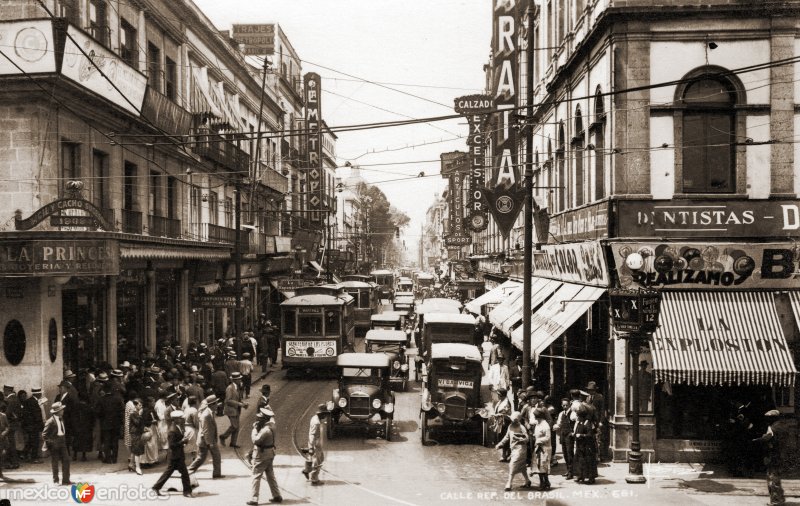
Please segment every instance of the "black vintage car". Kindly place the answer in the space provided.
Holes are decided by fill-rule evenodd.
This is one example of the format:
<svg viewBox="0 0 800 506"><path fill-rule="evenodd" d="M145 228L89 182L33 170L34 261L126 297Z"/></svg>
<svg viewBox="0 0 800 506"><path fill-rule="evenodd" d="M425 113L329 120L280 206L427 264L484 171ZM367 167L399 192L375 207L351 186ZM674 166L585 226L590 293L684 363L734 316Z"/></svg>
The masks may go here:
<svg viewBox="0 0 800 506"><path fill-rule="evenodd" d="M332 414L327 433L329 439L334 439L340 424L361 425L368 430L375 429L388 441L391 436L391 428L395 405L395 398L390 386L392 358L382 353L345 353L338 356L337 363L340 373L338 388L334 389L332 399L327 405Z"/></svg>
<svg viewBox="0 0 800 506"><path fill-rule="evenodd" d="M409 376L409 370L408 361L405 353L407 342L407 336L405 332L400 330L376 329L367 332L365 339L365 346L367 353L383 353L391 359L390 384L401 391L405 391Z"/></svg>
<svg viewBox="0 0 800 506"><path fill-rule="evenodd" d="M488 386L482 390L483 371L480 352L476 346L460 343L434 343L431 347L431 355L426 377L423 383L421 406L421 437L423 446L432 442L431 435L435 432L468 433L479 435L483 445L488 444L488 430L489 412L483 399L488 393Z"/></svg>

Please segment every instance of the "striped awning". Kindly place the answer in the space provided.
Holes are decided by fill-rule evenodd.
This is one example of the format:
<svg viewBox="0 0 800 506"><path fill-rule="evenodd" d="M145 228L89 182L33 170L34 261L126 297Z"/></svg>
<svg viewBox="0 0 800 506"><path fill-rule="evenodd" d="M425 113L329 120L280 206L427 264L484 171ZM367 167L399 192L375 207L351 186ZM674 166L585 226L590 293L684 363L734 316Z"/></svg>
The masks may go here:
<svg viewBox="0 0 800 506"><path fill-rule="evenodd" d="M139 245L120 245L120 259L147 259L170 260L202 260L206 261L223 260L231 260L231 253L225 250L209 249L191 247L171 246L166 246L160 247Z"/></svg>
<svg viewBox="0 0 800 506"><path fill-rule="evenodd" d="M698 385L761 385L792 386L797 372L776 310L773 292L665 292L661 303L660 326L653 336L651 344L654 374L657 381Z"/></svg>
<svg viewBox="0 0 800 506"><path fill-rule="evenodd" d="M789 292L790 301L795 318L798 328L800 328L800 292L796 291L792 291L794 292Z"/></svg>
<svg viewBox="0 0 800 506"><path fill-rule="evenodd" d="M465 308L470 312L474 314L480 314L482 307L487 304L496 304L502 302L505 297L512 291L518 287L523 286L518 281L508 280L489 291L470 301L465 304Z"/></svg>
<svg viewBox="0 0 800 506"><path fill-rule="evenodd" d="M562 285L562 281L533 277L531 281L531 311L534 311ZM511 336L512 332L512 328L521 322L523 318L523 313L524 297L520 297L514 304L511 311L508 316L499 327L506 335Z"/></svg>
<svg viewBox="0 0 800 506"><path fill-rule="evenodd" d="M552 295L533 315L531 321L531 351L534 361L558 338L578 320L605 292L607 288L581 285L571 283L562 283ZM523 336L522 327L518 327L512 335L512 343L521 350Z"/></svg>

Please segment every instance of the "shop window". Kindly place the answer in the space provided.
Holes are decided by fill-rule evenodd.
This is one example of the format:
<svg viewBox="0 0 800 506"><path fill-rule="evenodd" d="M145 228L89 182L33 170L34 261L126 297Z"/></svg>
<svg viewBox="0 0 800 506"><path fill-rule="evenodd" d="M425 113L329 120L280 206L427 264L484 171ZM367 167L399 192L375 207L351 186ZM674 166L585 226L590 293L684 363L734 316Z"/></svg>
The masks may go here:
<svg viewBox="0 0 800 506"><path fill-rule="evenodd" d="M736 189L735 166L735 115L736 94L733 86L729 81L712 76L698 79L687 86L681 98L684 106L682 125L682 139L683 193L732 193Z"/></svg>
<svg viewBox="0 0 800 506"><path fill-rule="evenodd" d="M105 0L90 0L88 5L89 9L89 25L86 30L99 42L103 45L108 47L110 40L110 30L108 24L108 20L106 4Z"/></svg>
<svg viewBox="0 0 800 506"><path fill-rule="evenodd" d="M48 330L48 347L49 357L52 364L57 359L58 347L58 328L55 319L51 318L49 323Z"/></svg>
<svg viewBox="0 0 800 506"><path fill-rule="evenodd" d="M289 336L293 336L296 330L295 313L292 311L284 311L283 314L283 331L285 335Z"/></svg>
<svg viewBox="0 0 800 506"><path fill-rule="evenodd" d="M12 320L5 326L3 345L5 357L8 362L12 365L18 365L23 360L26 349L26 337L24 329L21 323L17 320Z"/></svg>
<svg viewBox="0 0 800 506"><path fill-rule="evenodd" d="M305 336L322 336L322 318L319 316L298 316L298 324L299 330L298 335Z"/></svg>

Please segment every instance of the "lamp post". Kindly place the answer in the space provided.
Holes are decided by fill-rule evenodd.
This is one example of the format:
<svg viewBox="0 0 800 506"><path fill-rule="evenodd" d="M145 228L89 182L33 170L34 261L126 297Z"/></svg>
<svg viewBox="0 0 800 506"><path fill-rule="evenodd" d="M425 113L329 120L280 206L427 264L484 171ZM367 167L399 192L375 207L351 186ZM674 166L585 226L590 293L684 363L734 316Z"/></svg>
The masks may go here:
<svg viewBox="0 0 800 506"><path fill-rule="evenodd" d="M611 317L614 328L620 339L627 340L629 355L629 363L628 370L632 388L631 411L631 441L628 456L629 472L625 479L627 483L635 484L646 483L646 478L643 473L640 433L640 383L638 369L630 367L638 363L638 359L642 346L657 328L660 310L661 292L653 290L640 290L610 289L609 293ZM636 267L638 259L629 257L625 262L631 267Z"/></svg>

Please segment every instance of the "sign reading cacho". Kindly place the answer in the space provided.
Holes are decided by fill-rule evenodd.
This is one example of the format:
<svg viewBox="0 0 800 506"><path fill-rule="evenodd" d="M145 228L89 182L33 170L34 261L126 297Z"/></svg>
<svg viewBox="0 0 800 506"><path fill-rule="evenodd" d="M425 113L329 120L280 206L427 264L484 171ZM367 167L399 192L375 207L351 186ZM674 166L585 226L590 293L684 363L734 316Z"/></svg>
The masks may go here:
<svg viewBox="0 0 800 506"><path fill-rule="evenodd" d="M46 276L69 275L118 275L120 271L119 264L119 249L117 241L101 240L37 240L33 241L6 241L0 247L0 276Z"/></svg>

